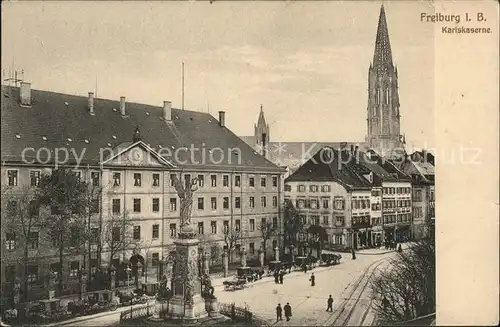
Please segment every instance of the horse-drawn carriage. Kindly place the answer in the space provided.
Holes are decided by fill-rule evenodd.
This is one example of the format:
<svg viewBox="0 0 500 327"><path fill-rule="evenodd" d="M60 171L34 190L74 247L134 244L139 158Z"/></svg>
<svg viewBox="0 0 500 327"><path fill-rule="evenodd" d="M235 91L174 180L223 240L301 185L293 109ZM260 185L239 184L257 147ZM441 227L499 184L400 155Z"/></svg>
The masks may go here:
<svg viewBox="0 0 500 327"><path fill-rule="evenodd" d="M247 279L244 277L238 277L232 280L223 281L224 289L226 291L233 291L243 289L246 287L247 287Z"/></svg>
<svg viewBox="0 0 500 327"><path fill-rule="evenodd" d="M327 265L334 265L339 264L342 257L340 254L330 251L326 250L322 250L321 255L321 261Z"/></svg>
<svg viewBox="0 0 500 327"><path fill-rule="evenodd" d="M25 317L28 321L39 323L41 324L59 320L69 317L69 312L65 308L60 305L60 299L49 299L41 300L37 303L26 310Z"/></svg>
<svg viewBox="0 0 500 327"><path fill-rule="evenodd" d="M264 274L264 269L259 267L239 267L241 268L237 268L237 276L240 278L244 278L249 282L253 282L257 280L261 279Z"/></svg>
<svg viewBox="0 0 500 327"><path fill-rule="evenodd" d="M84 314L92 314L109 310L114 312L118 306L118 302L116 298L115 300L115 295L114 291L108 290L97 291L93 292L88 296L87 303L84 308Z"/></svg>
<svg viewBox="0 0 500 327"><path fill-rule="evenodd" d="M122 291L118 292L119 301L121 305L143 304L148 302L149 296L142 292L136 292L128 290L124 291Z"/></svg>

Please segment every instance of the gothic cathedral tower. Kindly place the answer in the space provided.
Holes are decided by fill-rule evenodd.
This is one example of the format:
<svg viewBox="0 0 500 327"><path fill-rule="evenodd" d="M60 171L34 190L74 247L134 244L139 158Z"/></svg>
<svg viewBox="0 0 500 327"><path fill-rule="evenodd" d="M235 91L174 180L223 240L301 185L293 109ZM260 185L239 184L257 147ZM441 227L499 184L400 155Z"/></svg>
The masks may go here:
<svg viewBox="0 0 500 327"><path fill-rule="evenodd" d="M268 147L270 138L270 133L269 135L270 129L268 124L267 126L264 116L263 110L263 106L261 104L261 109L259 114L258 121L256 125L254 125L255 135L255 142L258 148L261 149L261 155L263 155L267 158L267 153L265 153L264 148Z"/></svg>
<svg viewBox="0 0 500 327"><path fill-rule="evenodd" d="M368 129L366 140L366 145L383 156L393 156L394 150L403 148L404 144L404 138L400 133L400 107L398 91L398 74L397 69L393 64L386 19L384 8L382 5L379 18L373 61L369 68L368 89L367 123Z"/></svg>

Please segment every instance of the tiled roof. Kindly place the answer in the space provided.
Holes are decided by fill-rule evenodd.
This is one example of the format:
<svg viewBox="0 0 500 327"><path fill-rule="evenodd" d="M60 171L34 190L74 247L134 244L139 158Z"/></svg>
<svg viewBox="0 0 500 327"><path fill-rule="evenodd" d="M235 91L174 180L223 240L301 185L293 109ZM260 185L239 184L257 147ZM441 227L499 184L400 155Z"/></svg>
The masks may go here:
<svg viewBox="0 0 500 327"><path fill-rule="evenodd" d="M1 155L3 161L20 161L21 151L26 148L40 149L45 148L52 150L52 157L56 148L71 148L79 154L85 149L83 164L99 164L100 150L108 147L112 149L125 142L132 142L135 129L139 127L142 141L157 151L162 148L161 155L178 167L211 167L221 169L244 169L274 171L283 171L274 164L257 153L227 128L220 126L217 119L207 113L176 109L172 108L172 121L167 123L162 119L163 107L126 102L126 118L121 116L119 101L96 98L94 102L95 116L88 113L88 97L78 96L31 89L32 103L31 107L20 106L18 87L2 86L1 130ZM178 161L168 155L178 150ZM220 163L216 163L220 157L220 152L224 152L224 160ZM43 160L49 155L45 151L39 159ZM214 157L215 163L208 159L209 155ZM191 147L201 149L188 152ZM240 155L235 151L230 150L238 147Z"/></svg>
<svg viewBox="0 0 500 327"><path fill-rule="evenodd" d="M429 162L425 162L415 161L409 158L401 165L401 169L406 173L413 176L413 180L415 183L434 184L434 167Z"/></svg>
<svg viewBox="0 0 500 327"><path fill-rule="evenodd" d="M331 159L321 160L322 156L324 153L321 149L310 159L285 180L285 182L310 181L334 181L339 183L350 190L355 189L368 189L372 186L360 173L356 172L351 168L353 163L349 163L346 157L345 158L346 151L339 151L332 148L327 148L333 151L334 157Z"/></svg>
<svg viewBox="0 0 500 327"><path fill-rule="evenodd" d="M269 142L267 149L267 158L277 165L290 167L292 169L296 169L324 147L331 147L335 149L339 149L343 147L351 148L349 147L358 145L363 146L363 142L313 142L309 141L299 142L290 142L284 141L282 142ZM261 149L256 145L254 136L240 136L240 138L260 153Z"/></svg>

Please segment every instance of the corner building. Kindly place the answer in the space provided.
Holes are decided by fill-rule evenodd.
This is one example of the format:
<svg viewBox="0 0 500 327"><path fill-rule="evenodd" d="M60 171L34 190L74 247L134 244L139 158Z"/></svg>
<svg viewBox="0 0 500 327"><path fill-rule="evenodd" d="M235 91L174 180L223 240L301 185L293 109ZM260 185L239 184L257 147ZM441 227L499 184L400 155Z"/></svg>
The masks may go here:
<svg viewBox="0 0 500 327"><path fill-rule="evenodd" d="M283 198L283 170L257 153L228 129L225 123L225 113L221 111L217 119L207 113L172 108L168 100L161 107L127 102L124 96L119 101L95 98L93 92L85 97L31 89L30 83L22 83L21 87L2 86L2 150L2 189L14 194L24 187L36 187L41 174L48 174L56 168L55 153L60 149L66 149L70 155L64 163L91 185L103 190L95 197L90 223L93 234L99 233L99 223L128 214L133 226L130 235L134 245L120 251L111 258L105 246L98 252L99 246L93 242L90 254L72 254L69 248L61 268L56 254L57 249L44 240L49 231L39 229L36 236L39 241L30 253L29 276L25 276L19 262L22 255L22 237L14 231L2 229L2 286L6 293L11 289L14 276L30 280L30 298L37 299L43 292L48 271L61 269L69 294L78 290L77 272L83 270L95 270L100 266L121 266L139 261L143 267L134 273L143 280L155 281L159 274L159 262L174 250L174 244L180 225L179 200L172 181L174 174L184 182L198 177L198 189L193 193L192 222L214 266L222 263L221 254L226 245L224 241L224 229L234 229L240 233L233 250L233 260L237 260L242 247L247 251L249 260L257 259L257 251L263 245L259 228L262 221L272 221L279 232L267 244L267 252L271 255L273 246L279 246L282 228L281 213ZM13 218L2 212L2 221Z"/></svg>

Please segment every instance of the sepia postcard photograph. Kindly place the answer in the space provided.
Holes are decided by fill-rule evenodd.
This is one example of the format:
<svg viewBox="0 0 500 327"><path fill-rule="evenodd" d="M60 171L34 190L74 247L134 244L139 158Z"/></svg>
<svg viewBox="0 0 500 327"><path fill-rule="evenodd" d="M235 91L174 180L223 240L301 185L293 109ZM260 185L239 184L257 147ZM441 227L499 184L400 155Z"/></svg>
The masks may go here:
<svg viewBox="0 0 500 327"><path fill-rule="evenodd" d="M388 326L499 325L499 210L498 1L201 1L2 1L2 8L0 320L2 326L198 326Z"/></svg>

